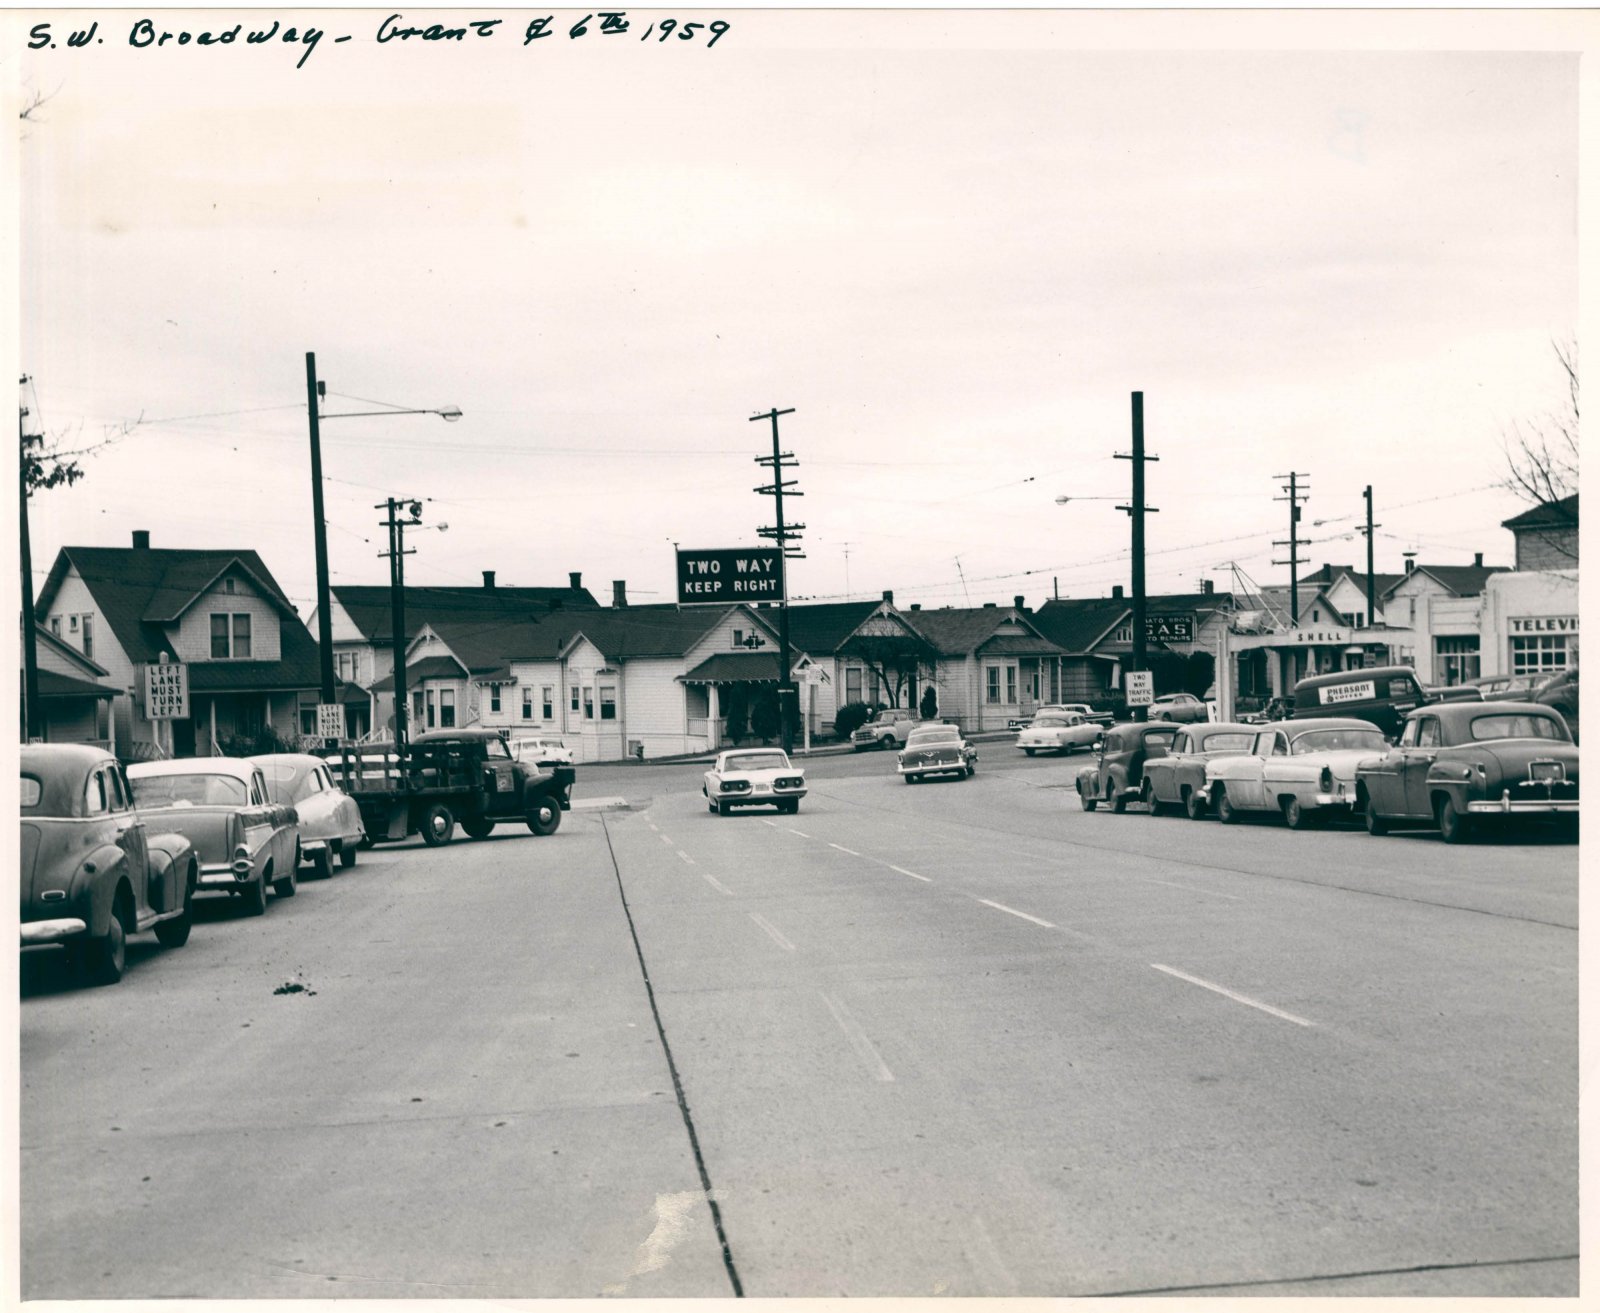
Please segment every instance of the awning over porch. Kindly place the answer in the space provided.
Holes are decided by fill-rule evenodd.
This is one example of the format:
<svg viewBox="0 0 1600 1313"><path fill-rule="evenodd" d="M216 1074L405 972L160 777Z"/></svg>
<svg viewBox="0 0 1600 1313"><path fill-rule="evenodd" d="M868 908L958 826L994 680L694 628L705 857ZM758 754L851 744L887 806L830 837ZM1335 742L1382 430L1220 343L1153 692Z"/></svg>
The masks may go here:
<svg viewBox="0 0 1600 1313"><path fill-rule="evenodd" d="M719 653L678 677L678 681L687 684L777 683L778 674L778 659L773 653Z"/></svg>
<svg viewBox="0 0 1600 1313"><path fill-rule="evenodd" d="M37 671L39 697L44 698L79 698L90 697L110 700L117 695L118 690L103 684L60 674L56 672L41 669Z"/></svg>

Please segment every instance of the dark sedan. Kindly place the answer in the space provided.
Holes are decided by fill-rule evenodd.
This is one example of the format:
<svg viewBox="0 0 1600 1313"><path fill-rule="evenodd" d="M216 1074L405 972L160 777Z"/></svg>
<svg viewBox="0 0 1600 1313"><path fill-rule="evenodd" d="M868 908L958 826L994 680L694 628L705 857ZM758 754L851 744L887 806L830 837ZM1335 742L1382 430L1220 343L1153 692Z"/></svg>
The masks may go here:
<svg viewBox="0 0 1600 1313"><path fill-rule="evenodd" d="M1381 836L1392 827L1436 827L1446 842L1465 842L1481 824L1520 817L1553 818L1577 833L1579 754L1560 713L1549 707L1527 702L1493 701L1452 703L1421 708L1407 716L1397 745L1381 756L1362 762L1356 775L1357 809L1364 812L1369 833Z"/></svg>
<svg viewBox="0 0 1600 1313"><path fill-rule="evenodd" d="M1083 810L1092 811L1103 802L1115 813L1123 812L1129 800L1137 800L1141 794L1144 765L1149 758L1166 755L1180 729L1175 724L1160 722L1129 722L1106 730L1096 764L1081 769L1076 778L1076 788Z"/></svg>
<svg viewBox="0 0 1600 1313"><path fill-rule="evenodd" d="M1250 753L1256 740L1257 726L1235 722L1209 722L1186 727L1178 732L1169 753L1148 759L1144 766L1141 798L1152 816L1168 807L1184 810L1191 819L1200 819L1207 811L1205 771L1206 762L1217 757Z"/></svg>

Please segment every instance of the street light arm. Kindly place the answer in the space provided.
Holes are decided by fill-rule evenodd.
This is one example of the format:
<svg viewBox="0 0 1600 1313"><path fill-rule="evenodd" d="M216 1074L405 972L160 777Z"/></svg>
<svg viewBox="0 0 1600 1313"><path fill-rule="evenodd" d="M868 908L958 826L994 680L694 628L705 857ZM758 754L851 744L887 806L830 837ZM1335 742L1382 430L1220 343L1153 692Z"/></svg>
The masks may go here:
<svg viewBox="0 0 1600 1313"><path fill-rule="evenodd" d="M450 423L460 419L463 413L458 407L450 406L441 408L406 409L365 412L344 412L318 415L320 419L411 415L422 414L436 414Z"/></svg>

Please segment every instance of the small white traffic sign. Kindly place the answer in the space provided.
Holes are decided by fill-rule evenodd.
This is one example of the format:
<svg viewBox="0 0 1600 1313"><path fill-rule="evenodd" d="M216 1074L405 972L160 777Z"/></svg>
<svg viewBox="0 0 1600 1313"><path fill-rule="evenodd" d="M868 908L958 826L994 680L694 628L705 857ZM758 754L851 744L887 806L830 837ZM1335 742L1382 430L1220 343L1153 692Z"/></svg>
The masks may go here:
<svg viewBox="0 0 1600 1313"><path fill-rule="evenodd" d="M344 720L342 708L339 704L318 703L317 710L318 737L325 739L340 739L344 737Z"/></svg>
<svg viewBox="0 0 1600 1313"><path fill-rule="evenodd" d="M188 719L190 714L189 703L188 668L186 664L163 661L146 665L146 687L145 692L146 714L148 719Z"/></svg>
<svg viewBox="0 0 1600 1313"><path fill-rule="evenodd" d="M1149 706L1153 701L1153 673L1148 671L1130 671L1125 674L1125 685L1126 701L1129 706Z"/></svg>

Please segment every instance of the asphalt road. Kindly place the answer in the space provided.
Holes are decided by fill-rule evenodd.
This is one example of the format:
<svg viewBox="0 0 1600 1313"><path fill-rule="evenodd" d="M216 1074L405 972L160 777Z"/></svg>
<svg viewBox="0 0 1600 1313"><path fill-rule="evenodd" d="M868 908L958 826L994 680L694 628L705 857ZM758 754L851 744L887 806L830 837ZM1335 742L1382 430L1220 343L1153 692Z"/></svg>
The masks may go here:
<svg viewBox="0 0 1600 1313"><path fill-rule="evenodd" d="M21 1013L22 1294L28 1298L1235 1294L1570 1295L1577 1294L1577 849L1536 838L1451 848L1426 835L1389 836L1080 812L1069 785L1079 763L1025 758L987 743L976 778L906 788L885 754L814 758L801 814L708 814L695 765L582 767L578 798L625 804L570 813L557 835L378 849L252 921L212 904L182 951L136 940L120 986L78 989L36 958L25 964Z"/></svg>

